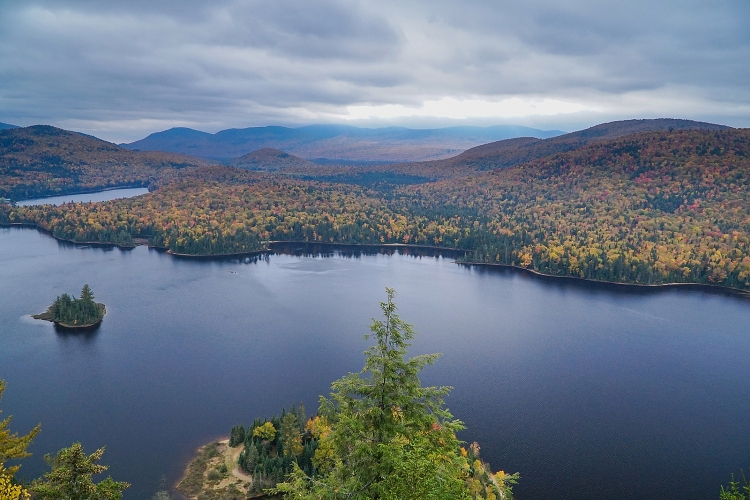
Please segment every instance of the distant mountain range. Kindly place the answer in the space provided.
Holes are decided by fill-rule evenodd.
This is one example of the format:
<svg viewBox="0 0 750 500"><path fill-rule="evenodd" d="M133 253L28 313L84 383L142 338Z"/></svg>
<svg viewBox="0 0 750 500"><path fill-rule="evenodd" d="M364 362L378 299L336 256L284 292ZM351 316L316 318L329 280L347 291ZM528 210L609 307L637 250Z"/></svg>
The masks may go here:
<svg viewBox="0 0 750 500"><path fill-rule="evenodd" d="M450 158L438 160L419 162L374 168L378 170L385 169L405 174L423 176L429 178L440 178L469 175L475 172L509 167L547 156L577 149L587 145L636 133L655 131L694 130L702 130L717 131L732 128L727 126L697 121L665 118L617 121L602 124L583 130L545 139L525 137L502 140L478 146Z"/></svg>
<svg viewBox="0 0 750 500"><path fill-rule="evenodd" d="M17 126L0 122L0 130L8 129L19 128Z"/></svg>
<svg viewBox="0 0 750 500"><path fill-rule="evenodd" d="M361 158L358 165L313 162L280 149L265 147L237 157L222 160L224 164L250 171L276 172L306 179L364 185L421 183L430 180L471 176L484 171L509 167L552 155L578 149L587 145L639 132L681 130L700 130L717 131L730 128L726 126L686 120L658 119L654 120L634 120L606 123L585 130L543 139L524 137L496 141L472 148L447 159L416 162L390 163L373 163L370 152L399 151L402 158L422 156L441 134L449 141L460 135L453 129L414 130L406 129L360 129L342 126L339 136L325 138L324 128L331 134L330 127L307 127L303 131L278 127L250 129L257 138L262 130L278 139L286 133L296 136L297 146L322 151L336 141L350 148L350 158ZM216 162L200 157L157 151L134 151L82 134L47 126L0 129L0 196L18 199L119 186L145 186L175 178L184 167L203 167ZM237 131L238 143L247 144L245 131ZM207 134L191 131L192 135L214 137L222 134ZM317 141L309 138L315 130L319 133ZM489 134L490 128L473 130ZM302 141L304 133L309 141L306 146Z"/></svg>
<svg viewBox="0 0 750 500"><path fill-rule="evenodd" d="M564 133L556 130L548 131L518 126L466 127L454 127L434 129L414 129L395 127L369 129L343 125L314 125L297 128L274 126L224 130L213 134L186 128L174 128L152 134L145 138L122 146L131 150L158 151L186 154L226 162L263 148L273 148L321 163L374 163L410 162L447 158L479 145L508 138L521 137L550 138Z"/></svg>

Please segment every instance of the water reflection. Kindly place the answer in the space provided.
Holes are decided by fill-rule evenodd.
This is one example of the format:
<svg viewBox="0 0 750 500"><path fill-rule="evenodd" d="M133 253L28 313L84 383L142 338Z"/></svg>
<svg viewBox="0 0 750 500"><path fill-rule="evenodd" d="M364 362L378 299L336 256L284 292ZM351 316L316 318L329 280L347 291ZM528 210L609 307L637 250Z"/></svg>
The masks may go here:
<svg viewBox="0 0 750 500"><path fill-rule="evenodd" d="M270 247L275 254L302 257L310 257L331 258L335 257L348 258L358 258L377 255L392 256L397 255L415 257L430 257L457 258L465 254L465 252L447 249L440 249L425 247L416 247L396 246L323 244L315 243L281 243L271 243Z"/></svg>
<svg viewBox="0 0 750 500"><path fill-rule="evenodd" d="M86 341L91 341L95 339L102 323L101 321L98 323L89 327L72 329L64 327L54 323L54 329L58 337L65 339L80 339Z"/></svg>

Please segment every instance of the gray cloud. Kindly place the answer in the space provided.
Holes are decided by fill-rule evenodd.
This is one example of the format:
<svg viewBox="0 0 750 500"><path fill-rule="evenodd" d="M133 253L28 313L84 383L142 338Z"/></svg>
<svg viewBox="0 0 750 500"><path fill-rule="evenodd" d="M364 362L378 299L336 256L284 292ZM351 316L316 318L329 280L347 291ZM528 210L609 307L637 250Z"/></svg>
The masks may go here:
<svg viewBox="0 0 750 500"><path fill-rule="evenodd" d="M738 126L750 126L750 29L750 4L744 0L712 2L682 1L647 2L555 1L440 0L404 1L298 0L136 1L6 0L0 4L0 121L25 125L42 122L65 126L117 141L130 140L173 125L185 125L207 130L269 124L300 124L342 120L350 106L400 105L414 108L446 98L497 101L514 97L534 101L545 99L581 104L578 113L456 118L446 116L383 116L352 122L367 125L400 123L415 126L436 126L459 123L486 124L509 122L570 129L606 120L629 117L666 116L714 120Z"/></svg>

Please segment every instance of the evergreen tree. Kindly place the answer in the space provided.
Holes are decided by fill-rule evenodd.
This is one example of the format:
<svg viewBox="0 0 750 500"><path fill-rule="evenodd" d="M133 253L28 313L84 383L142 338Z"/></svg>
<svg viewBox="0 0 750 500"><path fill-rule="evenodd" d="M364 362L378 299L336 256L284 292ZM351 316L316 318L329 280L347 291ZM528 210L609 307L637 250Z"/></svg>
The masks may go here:
<svg viewBox="0 0 750 500"><path fill-rule="evenodd" d="M85 303L93 303L94 301L94 296L88 284L84 284L80 296L80 300L84 302Z"/></svg>
<svg viewBox="0 0 750 500"><path fill-rule="evenodd" d="M92 475L106 471L108 467L96 463L104 453L104 448L100 448L90 455L85 455L81 443L74 443L71 447L62 449L54 457L50 455L45 456L45 460L52 468L51 472L45 473L42 479L36 481L32 486L31 490L35 497L41 500L121 500L122 491L131 486L125 482L115 482L110 476L98 483L93 482Z"/></svg>
<svg viewBox="0 0 750 500"><path fill-rule="evenodd" d="M305 426L307 422L307 417L306 413L305 408L301 401L297 410L297 419L301 432L305 432Z"/></svg>
<svg viewBox="0 0 750 500"><path fill-rule="evenodd" d="M407 348L414 335L413 328L398 317L393 299L395 291L387 288L387 301L380 304L384 317L383 321L373 320L370 337L376 343L365 352L366 362L362 372L350 374L333 383L331 400L322 399L320 412L330 423L330 432L321 432L318 451L331 450L333 454L328 461L317 461L321 469L313 481L296 464L286 483L279 484L276 491L287 494L287 498L302 499L322 498L376 499L470 499L466 483L466 460L461 456L455 432L463 427L443 406L448 387L422 387L418 375L423 368L436 360L438 355L434 354L405 358Z"/></svg>
<svg viewBox="0 0 750 500"><path fill-rule="evenodd" d="M296 412L289 412L283 417L280 430L279 440L282 448L284 456L298 456L303 452L302 438L297 418Z"/></svg>
<svg viewBox="0 0 750 500"><path fill-rule="evenodd" d="M245 430L243 424L239 424L232 427L230 434L229 446L234 447L244 442L245 440Z"/></svg>

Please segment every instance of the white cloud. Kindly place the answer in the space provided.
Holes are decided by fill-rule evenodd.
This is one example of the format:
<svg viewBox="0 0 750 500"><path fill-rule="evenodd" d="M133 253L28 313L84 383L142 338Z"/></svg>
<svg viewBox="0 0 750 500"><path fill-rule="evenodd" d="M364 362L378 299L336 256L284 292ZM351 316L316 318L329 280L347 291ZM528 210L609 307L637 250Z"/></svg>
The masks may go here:
<svg viewBox="0 0 750 500"><path fill-rule="evenodd" d="M679 0L615 2L532 0L521 2L474 0L242 0L155 2L147 0L1 0L0 11L0 121L21 125L48 123L69 126L115 141L132 141L171 123L212 131L231 127L345 121L359 125L406 124L428 127L452 123L479 124L510 123L567 130L613 119L664 116L718 121L750 127L750 29L750 1L718 0L709 4Z"/></svg>
<svg viewBox="0 0 750 500"><path fill-rule="evenodd" d="M460 100L452 97L445 97L439 100L426 100L421 107L409 107L397 104L375 105L356 105L347 107L347 114L339 115L340 119L353 120L360 120L372 118L381 119L392 119L404 117L430 117L462 120L476 118L494 118L503 119L522 117L555 115L590 111L595 112L599 110L579 103L571 102L548 98L534 99L514 97L496 101L477 99Z"/></svg>

